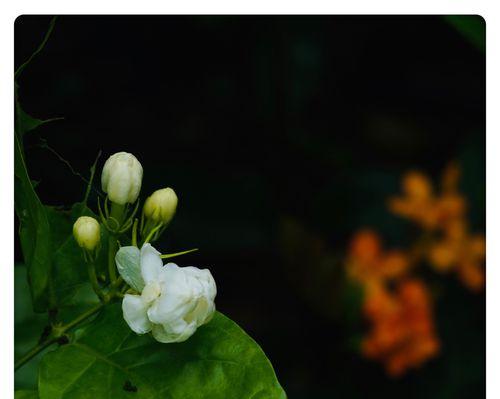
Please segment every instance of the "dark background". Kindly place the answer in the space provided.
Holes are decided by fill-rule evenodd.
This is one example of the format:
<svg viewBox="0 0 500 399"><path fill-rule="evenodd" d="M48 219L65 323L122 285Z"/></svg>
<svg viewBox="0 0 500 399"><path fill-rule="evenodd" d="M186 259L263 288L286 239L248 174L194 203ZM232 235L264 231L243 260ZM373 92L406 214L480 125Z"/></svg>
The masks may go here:
<svg viewBox="0 0 500 399"><path fill-rule="evenodd" d="M144 167L143 198L159 187L172 186L180 198L177 215L158 246L164 252L200 247L200 252L177 259L179 264L211 268L218 285L217 305L261 344L290 398L399 398L477 398L485 396L485 294L471 294L452 277L431 277L440 288L436 307L438 331L442 342L441 356L399 379L386 378L381 366L363 359L351 344L353 331L334 297L335 284L315 287L304 289L300 282L315 271L304 258L302 268L290 269L281 240L285 222L291 220L325 240L332 252L341 259L351 234L362 226L373 226L384 235L388 246L404 246L412 240L412 227L386 212L385 199L399 190L400 175L410 168L419 168L436 178L449 160L458 159L463 169L462 189L469 199L471 225L474 231L485 232L485 53L444 18L440 16L296 16L61 17L57 20L54 32L41 55L34 60L20 78L20 100L28 114L42 118L63 116L64 120L43 126L27 138L28 168L44 204L68 205L83 198L85 183L43 145L41 138L86 178L97 153L102 150L99 166L115 151L134 152ZM15 20L15 67L27 59L41 41L51 17L26 15ZM23 261L16 243L16 262Z"/></svg>

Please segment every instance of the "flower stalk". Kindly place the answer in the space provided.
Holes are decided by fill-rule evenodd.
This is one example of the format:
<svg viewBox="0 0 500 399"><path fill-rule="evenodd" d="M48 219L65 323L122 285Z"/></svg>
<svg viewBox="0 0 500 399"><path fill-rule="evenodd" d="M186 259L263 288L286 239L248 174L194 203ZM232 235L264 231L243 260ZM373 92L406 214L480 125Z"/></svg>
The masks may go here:
<svg viewBox="0 0 500 399"><path fill-rule="evenodd" d="M93 259L88 259L87 262L87 269L89 277L92 287L94 291L101 301L105 300L104 299L104 295L99 284L96 273L96 267L95 263Z"/></svg>

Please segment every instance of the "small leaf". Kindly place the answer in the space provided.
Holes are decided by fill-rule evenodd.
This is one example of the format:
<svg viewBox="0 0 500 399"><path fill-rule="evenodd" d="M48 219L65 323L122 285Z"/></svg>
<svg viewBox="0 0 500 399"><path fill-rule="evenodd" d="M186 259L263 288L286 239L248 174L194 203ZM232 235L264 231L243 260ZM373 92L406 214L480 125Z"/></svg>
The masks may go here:
<svg viewBox="0 0 500 399"><path fill-rule="evenodd" d="M118 271L125 281L134 289L139 292L142 292L144 285L144 281L142 277L140 263L140 250L134 246L127 246L125 247L121 247L118 251L115 258Z"/></svg>
<svg viewBox="0 0 500 399"><path fill-rule="evenodd" d="M94 321L76 332L76 340L45 355L41 363L39 374L39 394L41 399L125 398L131 397L139 399L163 398L176 399L224 399L228 398L249 399L282 399L286 396L277 379L270 363L259 346L233 322L217 311L212 321L201 327L187 342L172 344L160 344L147 335L139 336L132 332L124 322L120 304L115 304L106 307Z"/></svg>

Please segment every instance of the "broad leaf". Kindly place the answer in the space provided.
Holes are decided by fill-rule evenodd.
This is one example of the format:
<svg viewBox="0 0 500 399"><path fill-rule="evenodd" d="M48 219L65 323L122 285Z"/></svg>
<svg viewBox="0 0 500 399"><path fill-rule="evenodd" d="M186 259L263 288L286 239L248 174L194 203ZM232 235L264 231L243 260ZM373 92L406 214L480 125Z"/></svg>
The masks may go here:
<svg viewBox="0 0 500 399"><path fill-rule="evenodd" d="M225 316L217 312L212 321L201 328L186 342L175 344L159 344L149 335L138 336L130 330L123 320L120 303L106 307L94 322L76 332L74 341L45 355L41 362L39 374L39 399L124 398L214 399L218 398L255 399L286 398L285 394L277 380L271 364L259 346L233 322Z"/></svg>
<svg viewBox="0 0 500 399"><path fill-rule="evenodd" d="M14 399L39 399L37 391L33 390L16 390L15 393Z"/></svg>

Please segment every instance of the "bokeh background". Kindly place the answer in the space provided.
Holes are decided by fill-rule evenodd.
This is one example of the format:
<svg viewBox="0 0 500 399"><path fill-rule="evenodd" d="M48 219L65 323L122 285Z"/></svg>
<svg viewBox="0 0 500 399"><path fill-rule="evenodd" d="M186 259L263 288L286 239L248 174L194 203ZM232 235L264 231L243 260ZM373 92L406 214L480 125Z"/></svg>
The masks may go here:
<svg viewBox="0 0 500 399"><path fill-rule="evenodd" d="M217 308L239 323L263 347L290 398L479 398L485 396L485 289L470 290L452 273L437 273L424 264L413 272L424 283L432 304L432 318L439 341L439 353L396 377L388 374L382 363L364 356L360 343L371 327L363 312L363 291L346 280L345 266L353 236L362 228L373 228L388 248L410 248L421 234L413 223L388 211L387 199L400 193L401 179L408 170L418 169L436 183L449 161L455 161L462 171L458 188L467 202L467 221L472 232L485 233L485 82L484 21L479 17L397 16L61 16L43 52L27 68L20 80L20 100L28 114L41 118L63 116L65 120L45 125L26 138L28 167L43 203L67 206L83 198L85 177L100 150L100 167L110 154L122 150L134 153L144 166L143 195L165 186L174 187L180 200L177 216L158 245L164 252L199 247L200 251L178 259L178 264L210 267L218 284ZM15 67L27 59L41 41L50 21L49 16L20 16L15 23ZM21 298L16 297L16 344L26 337L25 316L29 309ZM16 379L18 387L30 386L29 369ZM16 287L22 284L22 268L16 269ZM16 264L23 261L16 241ZM69 160L71 168L59 158Z"/></svg>

